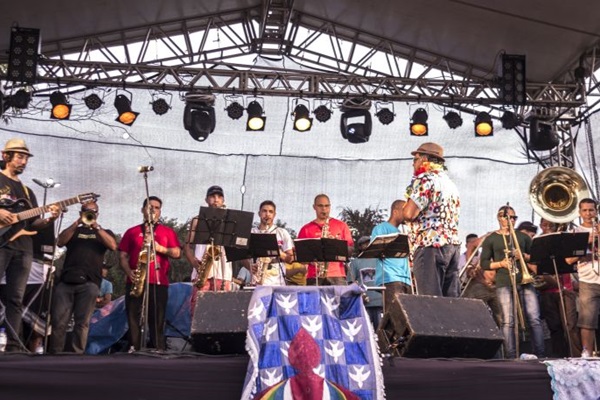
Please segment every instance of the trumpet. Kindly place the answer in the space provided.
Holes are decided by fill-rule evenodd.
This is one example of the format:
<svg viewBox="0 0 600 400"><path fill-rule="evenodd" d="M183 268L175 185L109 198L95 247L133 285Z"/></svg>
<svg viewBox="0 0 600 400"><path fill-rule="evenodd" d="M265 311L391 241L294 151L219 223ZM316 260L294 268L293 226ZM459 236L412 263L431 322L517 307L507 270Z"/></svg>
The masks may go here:
<svg viewBox="0 0 600 400"><path fill-rule="evenodd" d="M94 211L88 210L81 212L81 222L88 227L93 225L96 221L96 217L97 215Z"/></svg>

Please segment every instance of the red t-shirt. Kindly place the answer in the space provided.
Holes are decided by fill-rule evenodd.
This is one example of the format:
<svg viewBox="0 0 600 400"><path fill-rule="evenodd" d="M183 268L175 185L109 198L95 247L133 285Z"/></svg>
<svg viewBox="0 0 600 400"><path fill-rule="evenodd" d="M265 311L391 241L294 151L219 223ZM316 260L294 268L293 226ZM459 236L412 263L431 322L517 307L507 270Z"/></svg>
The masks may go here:
<svg viewBox="0 0 600 400"><path fill-rule="evenodd" d="M127 230L123 236L121 241L118 247L119 251L126 252L129 256L129 267L134 271L137 267L138 259L144 243L144 236L143 225L137 225ZM149 284L159 284L165 286L169 286L168 273L170 266L169 257L164 254L157 253L158 264L160 268L156 271L155 267L155 263L151 261L148 272ZM158 244L167 248L172 248L181 247L176 233L171 228L158 224L154 227L155 239ZM126 283L131 283L129 277Z"/></svg>
<svg viewBox="0 0 600 400"><path fill-rule="evenodd" d="M350 247L354 245L351 233L348 226L344 222L330 217L329 224L329 237L341 240L345 240ZM322 238L322 232L323 224L319 224L314 221L312 221L302 227L298 235L298 239L315 238ZM346 277L344 263L338 262L329 262L327 269L327 277ZM316 264L310 263L308 266L307 278L316 278Z"/></svg>

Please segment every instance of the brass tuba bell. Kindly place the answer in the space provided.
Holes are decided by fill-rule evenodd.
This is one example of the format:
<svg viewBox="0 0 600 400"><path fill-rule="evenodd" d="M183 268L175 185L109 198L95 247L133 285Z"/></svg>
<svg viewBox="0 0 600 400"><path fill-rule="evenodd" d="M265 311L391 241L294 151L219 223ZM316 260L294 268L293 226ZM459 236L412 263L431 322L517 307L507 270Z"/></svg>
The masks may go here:
<svg viewBox="0 0 600 400"><path fill-rule="evenodd" d="M530 184L530 201L535 212L546 220L556 223L568 223L575 219L578 215L578 202L584 198L591 196L586 183L578 173L571 169L563 167L550 167L543 170L534 177Z"/></svg>

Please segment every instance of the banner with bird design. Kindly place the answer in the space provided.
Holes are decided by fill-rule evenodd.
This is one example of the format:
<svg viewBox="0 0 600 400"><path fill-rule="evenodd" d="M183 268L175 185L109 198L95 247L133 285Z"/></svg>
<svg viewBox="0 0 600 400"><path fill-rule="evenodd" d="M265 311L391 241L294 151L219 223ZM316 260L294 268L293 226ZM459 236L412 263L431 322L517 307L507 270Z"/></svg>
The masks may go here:
<svg viewBox="0 0 600 400"><path fill-rule="evenodd" d="M361 298L361 289L356 285L346 286L306 287L290 287L260 286L255 289L248 308L248 326L246 346L250 357L242 399L300 399L304 400L329 399L384 399L384 387L380 359L374 333Z"/></svg>

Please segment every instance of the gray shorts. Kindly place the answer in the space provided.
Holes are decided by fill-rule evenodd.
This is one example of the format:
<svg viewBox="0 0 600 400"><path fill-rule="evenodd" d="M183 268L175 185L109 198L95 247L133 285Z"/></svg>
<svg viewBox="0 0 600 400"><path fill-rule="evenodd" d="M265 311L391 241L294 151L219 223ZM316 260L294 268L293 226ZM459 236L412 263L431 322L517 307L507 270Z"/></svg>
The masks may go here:
<svg viewBox="0 0 600 400"><path fill-rule="evenodd" d="M579 306L578 327L587 329L596 330L598 327L598 315L600 311L600 284L592 284L584 282L580 282L579 287Z"/></svg>

